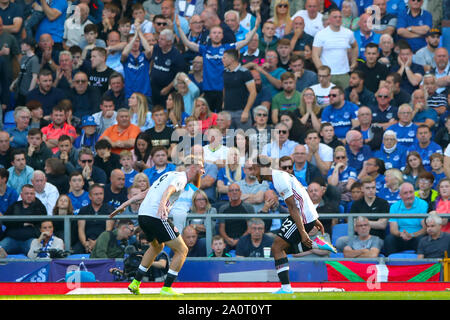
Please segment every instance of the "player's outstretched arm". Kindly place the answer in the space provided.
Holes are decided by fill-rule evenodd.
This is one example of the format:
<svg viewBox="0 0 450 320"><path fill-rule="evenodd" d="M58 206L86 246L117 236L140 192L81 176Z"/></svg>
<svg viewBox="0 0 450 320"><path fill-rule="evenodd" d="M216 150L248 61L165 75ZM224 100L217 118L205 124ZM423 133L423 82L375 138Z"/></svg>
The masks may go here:
<svg viewBox="0 0 450 320"><path fill-rule="evenodd" d="M144 199L149 189L147 189L134 196L122 204L115 210L109 215L109 218L113 218L116 215L123 212L127 206L128 206L133 203Z"/></svg>

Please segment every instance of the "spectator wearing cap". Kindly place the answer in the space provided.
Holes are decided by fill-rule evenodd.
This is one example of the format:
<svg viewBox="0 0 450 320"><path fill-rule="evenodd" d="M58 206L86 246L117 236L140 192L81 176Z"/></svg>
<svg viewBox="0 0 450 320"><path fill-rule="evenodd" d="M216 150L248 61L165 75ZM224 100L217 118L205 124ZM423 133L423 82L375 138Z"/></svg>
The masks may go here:
<svg viewBox="0 0 450 320"><path fill-rule="evenodd" d="M413 62L424 67L425 73L430 71L437 66L434 59L434 52L438 47L440 42L441 30L434 28L428 31L425 38L426 42L426 46L420 49L414 54L413 58Z"/></svg>
<svg viewBox="0 0 450 320"><path fill-rule="evenodd" d="M35 55L36 43L34 39L30 38L27 38L21 41L21 50L23 54L20 63L21 68L20 72L18 76L13 82L10 87L11 91L15 92L16 96L16 105L20 106L25 105L27 93L32 90L36 87L38 74L39 74L40 66L38 57ZM9 5L15 5L13 2Z"/></svg>
<svg viewBox="0 0 450 320"><path fill-rule="evenodd" d="M82 118L81 129L82 127L81 133L75 140L73 144L74 148L79 149L85 147L89 148L93 151L95 151L95 143L99 140L100 134L97 130L98 126L95 120L94 116L85 116Z"/></svg>
<svg viewBox="0 0 450 320"><path fill-rule="evenodd" d="M408 42L411 47L412 51L415 52L421 48L425 47L427 44L424 37L432 27L432 17L431 13L427 11L422 8L423 2L422 0L408 0L408 9L405 11L399 14L398 19L397 28L397 32L400 38L400 39L404 39Z"/></svg>

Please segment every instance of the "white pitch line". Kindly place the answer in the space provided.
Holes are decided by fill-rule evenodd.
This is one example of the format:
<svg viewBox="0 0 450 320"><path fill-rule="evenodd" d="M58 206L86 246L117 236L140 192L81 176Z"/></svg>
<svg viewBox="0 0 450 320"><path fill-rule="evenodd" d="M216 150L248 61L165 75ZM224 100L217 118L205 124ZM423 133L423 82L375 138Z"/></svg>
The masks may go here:
<svg viewBox="0 0 450 320"><path fill-rule="evenodd" d="M207 293L270 293L276 291L276 288L205 288L200 287L196 288L176 288L176 291L182 293L187 294L198 293L196 294ZM115 294L128 294L130 293L127 288L78 288L66 293L72 295L92 295ZM293 292L341 292L346 291L342 288L293 288ZM140 291L141 294L160 294L160 288L141 288Z"/></svg>

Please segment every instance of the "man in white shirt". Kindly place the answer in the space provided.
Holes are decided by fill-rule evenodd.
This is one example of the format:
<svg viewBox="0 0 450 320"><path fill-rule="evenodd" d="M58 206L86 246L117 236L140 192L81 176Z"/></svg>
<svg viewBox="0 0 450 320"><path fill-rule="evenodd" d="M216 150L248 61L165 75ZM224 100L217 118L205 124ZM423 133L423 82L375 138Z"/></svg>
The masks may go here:
<svg viewBox="0 0 450 320"><path fill-rule="evenodd" d="M304 32L314 37L316 33L324 28L323 23L323 15L319 11L319 0L307 0L305 4L305 10L300 10L294 14L291 18L293 20L298 16L303 17L305 24L305 28Z"/></svg>
<svg viewBox="0 0 450 320"><path fill-rule="evenodd" d="M64 40L63 45L67 51L71 47L79 44L85 39L84 34L84 27L89 24L94 23L88 19L89 14L90 10L88 5L84 3L81 3L76 6L75 13L65 21L64 26L64 33L63 38Z"/></svg>
<svg viewBox="0 0 450 320"><path fill-rule="evenodd" d="M355 39L353 32L342 26L342 13L337 9L331 9L329 13L329 26L316 34L314 38L312 53L312 58L317 70L321 65L326 65L330 67L332 76L331 81L342 88L348 87L349 83L349 71L354 70L357 66L357 59L359 54L358 45ZM349 55L351 59L349 63ZM348 53L351 48L350 54Z"/></svg>
<svg viewBox="0 0 450 320"><path fill-rule="evenodd" d="M311 163L317 167L325 177L331 167L333 160L333 149L325 144L320 142L320 137L318 132L314 130L308 130L306 133L305 142L305 146L307 154L307 161Z"/></svg>
<svg viewBox="0 0 450 320"><path fill-rule="evenodd" d="M227 159L228 148L221 143L223 143L223 139L221 130L215 126L211 126L207 131L207 138L210 143L203 147L204 153L204 161L208 163L212 163L217 165L219 167L223 167Z"/></svg>
<svg viewBox="0 0 450 320"><path fill-rule="evenodd" d="M314 85L310 87L314 92L318 105L324 108L330 104L330 100L329 96L331 89L335 84L330 81L331 77L331 68L325 65L320 66L318 69L318 73L317 78L318 76L319 83Z"/></svg>
<svg viewBox="0 0 450 320"><path fill-rule="evenodd" d="M59 192L57 188L52 184L47 182L47 179L44 172L39 170L35 170L33 174L31 181L34 187L36 192L36 196L42 203L46 207L47 213L49 216L53 215L53 209L59 196Z"/></svg>

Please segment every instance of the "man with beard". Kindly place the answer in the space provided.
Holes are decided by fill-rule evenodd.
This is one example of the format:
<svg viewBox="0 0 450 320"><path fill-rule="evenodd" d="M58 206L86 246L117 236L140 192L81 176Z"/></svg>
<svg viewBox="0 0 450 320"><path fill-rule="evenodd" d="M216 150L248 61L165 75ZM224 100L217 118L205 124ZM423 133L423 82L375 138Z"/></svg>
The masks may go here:
<svg viewBox="0 0 450 320"><path fill-rule="evenodd" d="M360 107L363 106L370 106L376 104L375 98L373 93L366 88L365 87L365 76L363 72L359 70L356 70L351 73L349 81L349 86L345 90L345 99L350 101L354 103Z"/></svg>
<svg viewBox="0 0 450 320"><path fill-rule="evenodd" d="M424 67L425 72L429 72L431 69L436 67L436 64L434 58L435 51L439 45L441 33L439 29L431 29L427 34L425 39L427 44L426 46L418 50L413 56L413 62L420 65Z"/></svg>
<svg viewBox="0 0 450 320"><path fill-rule="evenodd" d="M435 50L435 54L434 59L436 64L436 68L432 71L436 75L438 89L437 90L438 93L442 93L447 89L445 88L450 86L450 67L448 50L445 48L439 48Z"/></svg>
<svg viewBox="0 0 450 320"><path fill-rule="evenodd" d="M330 105L325 108L322 113L322 122L330 122L334 127L336 136L340 139L344 139L347 131L354 127L358 126L359 124L357 117L358 106L351 102L345 100L344 90L340 87L336 86L330 90Z"/></svg>
<svg viewBox="0 0 450 320"><path fill-rule="evenodd" d="M370 91L374 93L378 90L380 81L386 79L388 73L388 69L385 64L378 62L380 55L379 46L374 43L368 43L365 48L364 54L365 58L365 62L359 61L357 69L361 70L364 75L371 75L364 80L364 86Z"/></svg>
<svg viewBox="0 0 450 320"><path fill-rule="evenodd" d="M281 80L283 91L277 94L273 97L272 104L272 112L271 117L274 124L278 123L281 112L286 111L291 111L293 112L297 109L301 102L301 94L296 89L296 78L294 74L290 72L286 72L281 75Z"/></svg>
<svg viewBox="0 0 450 320"><path fill-rule="evenodd" d="M51 71L47 69L43 69L39 72L37 81L38 87L28 92L26 98L26 102L34 100L41 102L44 115L45 116L50 114L52 110L53 106L57 105L61 100L65 99L64 92L60 89L53 87L53 76Z"/></svg>
<svg viewBox="0 0 450 320"><path fill-rule="evenodd" d="M143 200L139 210L138 221L147 238L151 243L149 249L145 252L135 278L128 288L133 294L139 294L139 287L142 279L145 275L158 254L163 250L165 244L174 251L174 255L172 259L168 273L161 291L161 295L181 295L172 289L172 283L175 281L188 253L188 249L178 231L168 219L169 212L174 203L178 198L188 183L193 183L198 187L200 184L200 179L204 172L203 159L193 156L187 156L184 161L184 165L186 169L184 172L169 172L163 175L149 188L133 197L118 207L115 211L110 214L110 218L124 211L125 208L132 203Z"/></svg>

